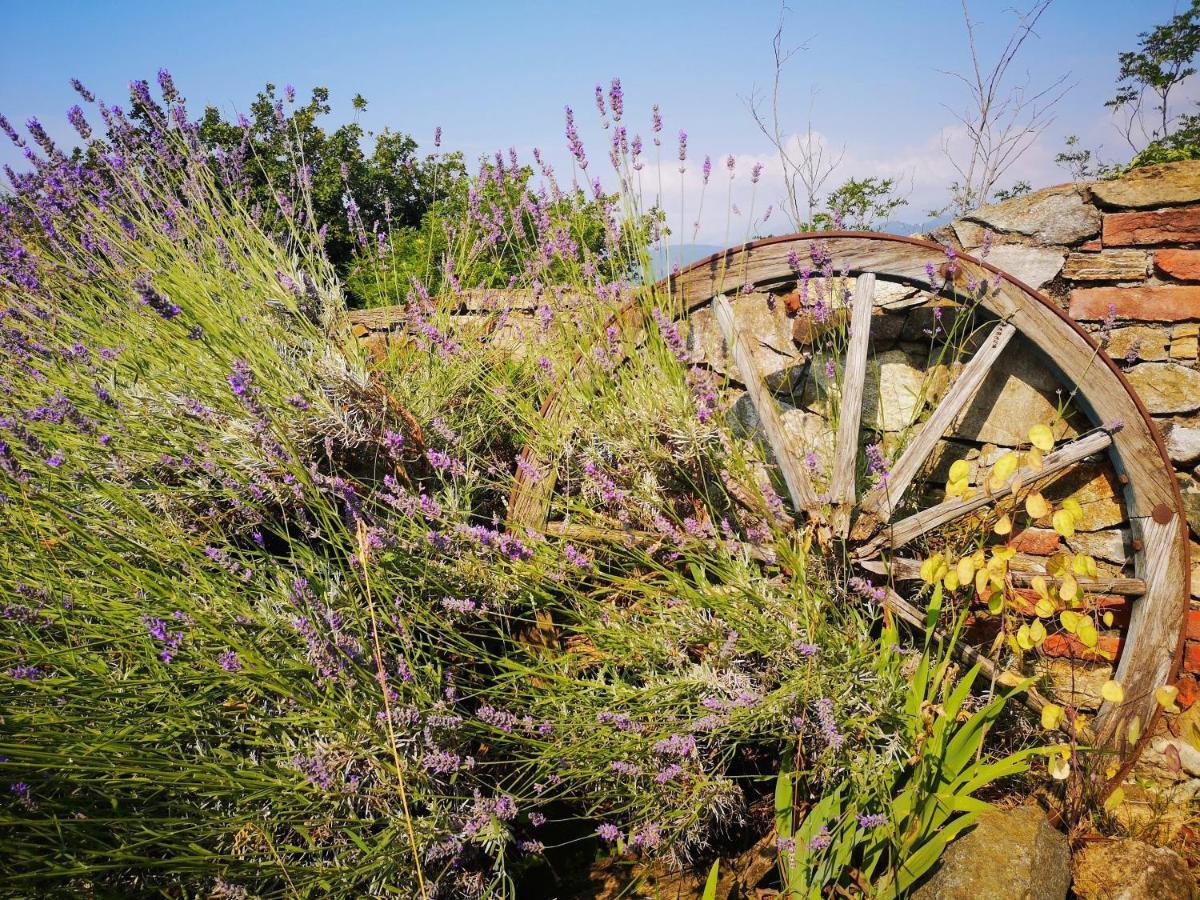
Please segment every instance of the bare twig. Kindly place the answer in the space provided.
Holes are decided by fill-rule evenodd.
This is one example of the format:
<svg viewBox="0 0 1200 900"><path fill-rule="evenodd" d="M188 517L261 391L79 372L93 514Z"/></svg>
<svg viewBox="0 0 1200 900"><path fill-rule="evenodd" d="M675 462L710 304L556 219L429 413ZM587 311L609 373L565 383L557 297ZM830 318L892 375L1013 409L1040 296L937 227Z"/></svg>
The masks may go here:
<svg viewBox="0 0 1200 900"><path fill-rule="evenodd" d="M995 62L988 68L984 67L977 42L976 23L972 22L966 0L961 1L970 58L970 72L942 72L966 86L970 96L970 105L961 112L948 108L965 131L967 142L965 149L955 148L944 134L941 147L959 177L951 189L951 210L960 214L987 203L1000 180L1054 120L1054 108L1074 85L1068 83L1069 74L1064 74L1040 89L1031 87L1028 77L1022 84L1010 85L1009 70L1028 39L1036 35L1035 26L1053 0L1037 0L1024 12L1017 11L1017 23Z"/></svg>

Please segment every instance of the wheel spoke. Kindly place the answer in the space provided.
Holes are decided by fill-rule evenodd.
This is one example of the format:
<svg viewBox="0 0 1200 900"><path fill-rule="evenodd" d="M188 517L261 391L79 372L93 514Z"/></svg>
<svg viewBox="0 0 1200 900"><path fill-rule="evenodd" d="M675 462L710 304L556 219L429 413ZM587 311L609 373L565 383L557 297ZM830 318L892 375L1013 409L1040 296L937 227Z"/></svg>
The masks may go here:
<svg viewBox="0 0 1200 900"><path fill-rule="evenodd" d="M854 555L860 559L867 559L877 555L879 550L885 546L897 549L933 529L963 517L1011 493L1017 486L1048 477L1091 455L1104 450L1112 444L1112 436L1108 430L1100 429L1066 444L1045 456L1041 469L1035 470L1023 466L1000 488L989 493L980 492L969 500L951 499L908 517L888 527L876 538L861 547Z"/></svg>
<svg viewBox="0 0 1200 900"><path fill-rule="evenodd" d="M1146 582L1139 578L1107 577L1087 578L1077 577L1076 581L1080 589L1086 593L1138 597L1146 593ZM1044 577L1049 584L1056 584L1061 580L1044 573L1044 560L1023 554L1018 554L1009 561L1008 578L1015 587L1028 588L1033 578L1039 576ZM921 560L905 557L894 557L888 561L873 560L860 563L861 567L876 574L889 575L896 581L911 581L920 579Z"/></svg>
<svg viewBox="0 0 1200 900"><path fill-rule="evenodd" d="M856 498L855 481L868 348L876 276L866 272L857 278L852 303L849 343L843 375L838 428L831 482L831 497L835 510L833 523L835 532L844 537L848 529L851 508Z"/></svg>
<svg viewBox="0 0 1200 900"><path fill-rule="evenodd" d="M817 502L808 472L800 461L799 455L784 427L772 397L754 360L749 346L737 325L730 302L723 296L719 295L713 299L714 314L720 330L760 420L763 430L783 476L794 508L797 512L810 513L816 509Z"/></svg>
<svg viewBox="0 0 1200 900"><path fill-rule="evenodd" d="M938 442L976 394L994 363L1017 331L1011 323L1003 322L996 326L981 347L966 365L920 431L904 450L899 459L892 467L887 480L869 493L861 505L860 519L869 533L877 522L887 521Z"/></svg>

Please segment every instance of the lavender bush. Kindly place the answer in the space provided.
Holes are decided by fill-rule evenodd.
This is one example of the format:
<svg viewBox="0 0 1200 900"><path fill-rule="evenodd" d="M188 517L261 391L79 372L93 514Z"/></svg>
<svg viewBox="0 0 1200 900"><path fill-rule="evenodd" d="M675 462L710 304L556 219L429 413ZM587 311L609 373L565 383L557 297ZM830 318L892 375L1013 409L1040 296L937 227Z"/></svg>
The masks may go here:
<svg viewBox="0 0 1200 900"><path fill-rule="evenodd" d="M463 221L445 223L428 266L439 290L393 265L387 236L367 240L356 274L406 309L405 335L383 360L368 360L348 333L340 289L307 213L304 176L281 188L269 217L245 206L235 162L206 153L165 72L159 104L138 81L132 95L150 126L135 128L120 107L93 100L70 113L87 151L68 156L31 120L26 137L2 122L29 162L0 204L0 698L0 768L12 789L0 809L4 875L23 891L507 897L552 882L561 894L598 854L628 853L669 866L698 866L759 838L782 755L798 760L790 776L801 808L837 793L840 815L874 837L827 871L827 884L850 883L855 862L868 847L881 873L904 863L889 804L926 732L906 699L920 654L880 622L874 588L847 586L793 523L763 472L761 449L730 431L721 382L690 358L669 297L647 287L647 241L666 238L657 204L638 199L644 140L629 133L620 83L598 92L620 191L585 184L589 162L569 111L566 131L578 168L567 188L543 164L537 188L517 159L486 161L469 191ZM559 480L556 517L651 535L635 545L505 530L505 501L525 446L545 449ZM490 339L510 321L502 303L474 324L450 324L467 288L496 287L498 275L540 301L515 354ZM617 305L636 297L642 318L633 330L609 318ZM556 386L566 413L544 420L538 410ZM519 268L496 268L500 247L519 248ZM657 151L663 123L656 107L648 134Z"/></svg>

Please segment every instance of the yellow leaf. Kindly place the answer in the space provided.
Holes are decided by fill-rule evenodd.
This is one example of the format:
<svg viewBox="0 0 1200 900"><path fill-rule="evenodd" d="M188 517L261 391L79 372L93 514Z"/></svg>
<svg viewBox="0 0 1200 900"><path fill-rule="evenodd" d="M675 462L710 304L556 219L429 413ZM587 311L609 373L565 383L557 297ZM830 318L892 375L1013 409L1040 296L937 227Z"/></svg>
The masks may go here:
<svg viewBox="0 0 1200 900"><path fill-rule="evenodd" d="M997 460L992 469L989 485L993 491L1000 490L1016 472L1019 460L1015 453L1007 452Z"/></svg>
<svg viewBox="0 0 1200 900"><path fill-rule="evenodd" d="M1111 813L1121 805L1124 801L1125 795L1122 787L1117 787L1104 802L1104 806L1105 810Z"/></svg>
<svg viewBox="0 0 1200 900"><path fill-rule="evenodd" d="M1034 472L1040 472L1043 467L1043 456L1041 451L1036 448L1033 448L1025 453L1024 458L1024 463L1027 468Z"/></svg>
<svg viewBox="0 0 1200 900"><path fill-rule="evenodd" d="M960 583L957 575L957 571L951 570L943 578L943 585L947 591L954 591L958 589Z"/></svg>
<svg viewBox="0 0 1200 900"><path fill-rule="evenodd" d="M975 584L976 590L979 594L983 595L988 584L989 578L989 574L986 568L980 568L975 575Z"/></svg>
<svg viewBox="0 0 1200 900"><path fill-rule="evenodd" d="M1102 685L1101 694L1102 698L1110 703L1121 704L1124 700L1124 691L1122 685L1116 680L1110 679Z"/></svg>
<svg viewBox="0 0 1200 900"><path fill-rule="evenodd" d="M972 557L964 557L958 562L956 572L958 580L960 584L970 584L975 574L975 564Z"/></svg>
<svg viewBox="0 0 1200 900"><path fill-rule="evenodd" d="M1062 501L1061 507L1070 514L1076 525L1082 522L1084 518L1084 514L1081 505L1077 499L1071 497Z"/></svg>
<svg viewBox="0 0 1200 900"><path fill-rule="evenodd" d="M1031 650L1034 645L1030 635L1030 627L1026 624L1022 624L1018 630L1016 637L1018 645L1022 650Z"/></svg>
<svg viewBox="0 0 1200 900"><path fill-rule="evenodd" d="M1053 616L1055 609L1053 602L1047 597L1040 597L1035 606L1035 612L1038 616L1046 618Z"/></svg>
<svg viewBox="0 0 1200 900"><path fill-rule="evenodd" d="M1173 685L1164 685L1156 690L1155 695L1156 702L1167 712L1172 713L1177 713L1180 711L1176 703L1178 697L1179 691L1177 687Z"/></svg>
<svg viewBox="0 0 1200 900"><path fill-rule="evenodd" d="M1041 723L1043 728L1047 730L1053 730L1059 727L1065 717L1065 712L1062 707L1052 703L1047 703L1043 708L1041 712Z"/></svg>
<svg viewBox="0 0 1200 900"><path fill-rule="evenodd" d="M1059 618L1064 629L1069 633L1075 633L1079 625L1080 617L1078 613L1068 609L1061 612Z"/></svg>
<svg viewBox="0 0 1200 900"><path fill-rule="evenodd" d="M1087 563L1090 557L1085 554L1077 554L1072 558L1071 567L1074 574L1082 577L1086 577L1088 572Z"/></svg>
<svg viewBox="0 0 1200 900"><path fill-rule="evenodd" d="M1127 732L1126 736L1129 744L1136 745L1141 735L1141 729L1140 718L1137 716L1132 716L1127 727Z"/></svg>
<svg viewBox="0 0 1200 900"><path fill-rule="evenodd" d="M1035 646L1039 646L1047 637L1046 629L1040 619L1032 622L1029 626L1029 635L1030 639Z"/></svg>
<svg viewBox="0 0 1200 900"><path fill-rule="evenodd" d="M1004 608L1004 597L1003 593L999 591L995 591L990 593L987 601L989 612L994 615L998 615Z"/></svg>
<svg viewBox="0 0 1200 900"><path fill-rule="evenodd" d="M1075 520L1070 513L1066 509L1062 509L1054 513L1052 520L1053 527L1055 531L1065 538L1071 538L1075 532Z"/></svg>
<svg viewBox="0 0 1200 900"><path fill-rule="evenodd" d="M1102 618L1104 623L1106 627L1110 627L1113 625L1114 619L1113 613L1110 611L1105 611Z"/></svg>
<svg viewBox="0 0 1200 900"><path fill-rule="evenodd" d="M1008 514L1003 514L995 524L993 529L996 534L1002 536L1010 534L1012 530L1012 523Z"/></svg>
<svg viewBox="0 0 1200 900"><path fill-rule="evenodd" d="M968 462L961 459L956 461L950 466L949 473L949 482L965 481L969 476L970 471Z"/></svg>
<svg viewBox="0 0 1200 900"><path fill-rule="evenodd" d="M1048 768L1051 775L1055 780L1066 780L1070 774L1070 765L1067 759L1056 755L1051 758L1049 762Z"/></svg>
<svg viewBox="0 0 1200 900"><path fill-rule="evenodd" d="M936 574L937 569L941 562L941 553L936 553L923 562L919 573L922 580L930 584L937 580Z"/></svg>
<svg viewBox="0 0 1200 900"><path fill-rule="evenodd" d="M1028 435L1031 444L1039 450L1045 452L1051 450L1054 445L1054 437L1050 427L1044 424L1039 424L1034 426L1029 430Z"/></svg>
<svg viewBox="0 0 1200 900"><path fill-rule="evenodd" d="M1030 585L1033 590L1037 593L1039 597L1048 597L1049 593L1048 586L1045 577L1036 574L1031 580Z"/></svg>
<svg viewBox="0 0 1200 900"><path fill-rule="evenodd" d="M993 550L993 556L1005 563L1013 558L1016 553L1016 549L1009 547L1002 547Z"/></svg>
<svg viewBox="0 0 1200 900"><path fill-rule="evenodd" d="M1048 559L1046 564L1047 572L1056 577L1061 577L1069 571L1070 558L1064 553L1060 552L1055 554Z"/></svg>
<svg viewBox="0 0 1200 900"><path fill-rule="evenodd" d="M1074 602L1078 599L1079 591L1078 584L1074 576L1068 574L1063 577L1059 585L1059 595L1062 600L1069 604Z"/></svg>
<svg viewBox="0 0 1200 900"><path fill-rule="evenodd" d="M1090 618L1085 617L1081 617L1076 633L1081 642L1090 649L1095 648L1098 642L1098 632Z"/></svg>
<svg viewBox="0 0 1200 900"><path fill-rule="evenodd" d="M1026 497L1025 504L1025 509L1030 518L1036 520L1042 518L1050 513L1050 506L1042 495L1038 492L1034 492Z"/></svg>

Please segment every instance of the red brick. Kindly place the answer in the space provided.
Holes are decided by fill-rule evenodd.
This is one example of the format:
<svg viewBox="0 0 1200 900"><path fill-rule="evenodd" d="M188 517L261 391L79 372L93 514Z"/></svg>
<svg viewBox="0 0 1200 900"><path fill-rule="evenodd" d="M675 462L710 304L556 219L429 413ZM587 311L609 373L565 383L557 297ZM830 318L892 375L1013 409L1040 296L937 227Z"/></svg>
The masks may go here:
<svg viewBox="0 0 1200 900"><path fill-rule="evenodd" d="M1174 208L1151 212L1110 213L1103 216L1102 242L1105 247L1120 246L1164 244L1168 243L1200 241L1200 206Z"/></svg>
<svg viewBox="0 0 1200 900"><path fill-rule="evenodd" d="M1155 251L1154 258L1154 265L1156 270L1162 274L1178 279L1188 281L1200 281L1200 250L1169 249Z"/></svg>
<svg viewBox="0 0 1200 900"><path fill-rule="evenodd" d="M1038 556L1049 556L1055 553L1059 548L1060 539L1058 533L1050 529L1026 528L1013 536L1007 545L1020 553Z"/></svg>
<svg viewBox="0 0 1200 900"><path fill-rule="evenodd" d="M1102 248L1102 244L1100 240L1094 239L1085 242L1075 249L1079 252L1100 252Z"/></svg>
<svg viewBox="0 0 1200 900"><path fill-rule="evenodd" d="M1185 645L1183 668L1185 672L1200 673L1200 642L1192 641L1188 641Z"/></svg>
<svg viewBox="0 0 1200 900"><path fill-rule="evenodd" d="M1119 654L1123 641L1117 634L1108 632L1100 634L1096 648L1090 650L1074 635L1066 633L1057 633L1049 635L1042 644L1040 649L1044 655L1056 657L1068 657L1086 660L1095 659L1115 659Z"/></svg>
<svg viewBox="0 0 1200 900"><path fill-rule="evenodd" d="M1177 699L1177 704L1183 709L1189 708L1200 696L1200 683L1194 675L1185 675L1180 676L1176 681L1175 684L1179 691Z"/></svg>
<svg viewBox="0 0 1200 900"><path fill-rule="evenodd" d="M1166 285L1154 286L1142 285L1130 287L1100 287L1075 289L1071 291L1069 313L1076 320L1101 320L1107 317L1109 305L1114 306L1116 319L1148 321L1179 321L1200 319L1200 285Z"/></svg>
<svg viewBox="0 0 1200 900"><path fill-rule="evenodd" d="M1200 641L1200 609L1189 609L1186 622L1186 639L1191 640Z"/></svg>

